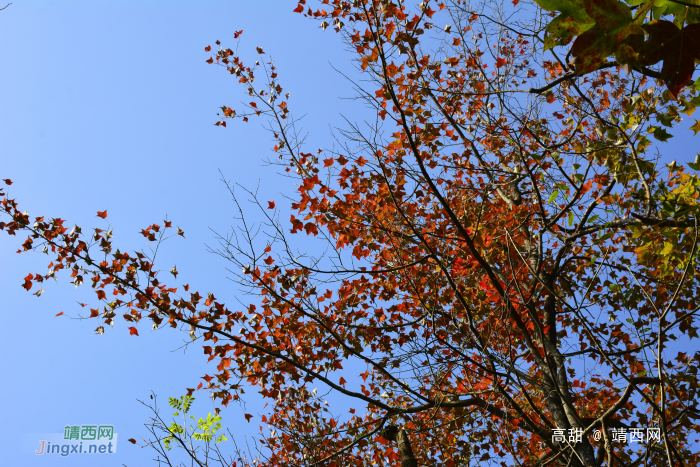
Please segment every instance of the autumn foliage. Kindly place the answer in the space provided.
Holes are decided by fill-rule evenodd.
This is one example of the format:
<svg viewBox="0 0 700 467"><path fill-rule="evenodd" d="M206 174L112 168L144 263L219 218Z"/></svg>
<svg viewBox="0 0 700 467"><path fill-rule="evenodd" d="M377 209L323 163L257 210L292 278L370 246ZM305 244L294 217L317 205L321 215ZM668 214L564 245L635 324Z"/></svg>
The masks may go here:
<svg viewBox="0 0 700 467"><path fill-rule="evenodd" d="M581 52L572 66L555 51L578 36L572 50L581 50L581 39L607 27L590 8L621 2L583 1L583 11L564 13L593 25L588 29L562 29L568 18L541 25L539 9L530 2L422 3L417 7L385 1L333 1L310 6L303 0L293 9L341 38L354 54L362 82L358 95L374 110L372 124L347 127L337 148L310 152L296 132L293 110L274 62L260 46L247 59L222 46L206 60L228 71L248 95L237 109L224 105L219 126L260 116L273 124L273 159L287 175L299 178L289 221L278 219L280 201L258 200L270 241L260 245L249 235L222 237L221 254L240 267L240 282L254 296L247 307L229 307L214 296L172 287L146 254L120 252L104 229L69 231L63 220L29 216L7 195L2 200L5 233L25 236L19 252L43 249L53 257L48 274L28 274L23 285L29 291L60 272L95 289L98 306L89 310L100 327L124 318L132 335L144 334L142 319L156 326L184 327L193 338L203 338L206 357L219 365L196 389L209 391L226 406L254 385L270 405L260 421L269 428L258 439L263 466L462 465L697 465L698 399L697 292L699 162L660 164L657 153L700 102L682 57L677 69L633 47L644 70L605 59L625 51L597 48L595 58ZM613 439L613 432L654 427L661 438L637 444ZM165 221L141 231L152 242L164 241L174 227ZM319 255L293 255L294 235L319 244ZM662 21L642 27L641 40L654 42L666 24ZM352 409L340 414L323 403L328 392ZM537 0L544 8L580 3ZM669 86L658 86L650 72Z"/></svg>

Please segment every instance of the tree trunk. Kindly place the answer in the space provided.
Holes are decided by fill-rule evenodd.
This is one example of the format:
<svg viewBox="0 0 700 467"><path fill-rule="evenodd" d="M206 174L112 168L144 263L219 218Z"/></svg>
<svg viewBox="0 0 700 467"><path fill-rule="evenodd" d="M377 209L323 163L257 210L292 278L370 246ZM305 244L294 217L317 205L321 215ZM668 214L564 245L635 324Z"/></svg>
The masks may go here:
<svg viewBox="0 0 700 467"><path fill-rule="evenodd" d="M402 467L417 467L418 465L406 433L402 428L398 428L393 425L391 425L382 432L382 436L387 439L397 442L399 451L401 455L401 463Z"/></svg>

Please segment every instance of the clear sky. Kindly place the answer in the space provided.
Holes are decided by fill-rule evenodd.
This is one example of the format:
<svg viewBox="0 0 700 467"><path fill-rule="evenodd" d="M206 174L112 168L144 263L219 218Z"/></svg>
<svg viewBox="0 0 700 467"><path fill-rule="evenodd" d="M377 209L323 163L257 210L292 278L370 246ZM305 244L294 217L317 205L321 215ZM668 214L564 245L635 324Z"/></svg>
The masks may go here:
<svg viewBox="0 0 700 467"><path fill-rule="evenodd" d="M354 95L350 86L331 66L354 74L338 35L291 11L297 2L267 1L186 2L126 1L47 2L16 0L0 16L0 177L14 180L9 194L34 216L59 217L88 229L107 225L94 214L106 209L114 230L115 244L130 252L145 245L139 230L166 216L185 231L186 240L177 237L166 243L157 263L166 270L176 264L180 274L176 283L190 283L195 290L215 292L218 299L234 305L239 291L228 279L225 260L207 252L206 244L216 245L214 230L226 233L233 223L233 206L219 177L219 168L228 179L254 189L259 184L262 197L287 210L280 192L293 190L293 181L275 176L275 170L261 165L261 159L270 155L271 140L258 121L215 127L220 105L236 108L245 94L225 70L205 63L204 47L219 39L226 47L234 47L233 31L244 30L240 44L242 56L252 57L258 45L275 59L284 90L291 92L290 106L296 115L308 114L303 123L310 131L308 152L330 144L328 125L341 124L340 112L347 116L360 115L339 97ZM96 320L72 320L80 310L77 301L96 303L89 287L73 288L65 275L58 284L48 284L42 297L33 296L20 286L26 273L44 271L50 258L40 254L13 254L20 242L3 234L0 238L0 315L3 324L0 333L0 458L5 466L138 466L151 464L152 454L125 441L147 434L142 425L150 412L136 401L153 391L163 398L182 395L187 387L195 387L208 369L199 345L183 353L183 334L167 330L152 332L145 321L139 325L140 337L130 337L123 320L101 336L95 334ZM62 433L65 425L112 424L120 437L116 456L36 456L31 451L39 448L37 433ZM232 405L222 412L225 424L238 434L257 429L257 423L246 424L240 408ZM195 405L195 413L206 414L214 404L203 397ZM245 412L258 413L261 409L251 402Z"/></svg>

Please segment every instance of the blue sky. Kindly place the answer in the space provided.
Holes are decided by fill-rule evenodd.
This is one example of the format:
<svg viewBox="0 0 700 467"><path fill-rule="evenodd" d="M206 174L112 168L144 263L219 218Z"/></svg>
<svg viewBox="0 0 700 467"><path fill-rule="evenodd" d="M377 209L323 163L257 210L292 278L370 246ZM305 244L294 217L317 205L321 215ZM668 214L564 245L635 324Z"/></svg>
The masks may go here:
<svg viewBox="0 0 700 467"><path fill-rule="evenodd" d="M207 252L206 244L216 245L214 230L225 233L233 223L233 207L218 173L254 189L259 183L261 196L287 209L279 192L291 190L293 181L276 176L273 169L261 165L261 159L270 155L271 139L258 122L229 124L227 129L213 125L222 104L235 108L245 94L226 71L206 63L204 48L219 39L224 46L234 46L233 32L242 29L241 55L253 58L255 47L261 45L277 64L282 86L291 93L290 105L297 116L308 113L303 126L319 131L309 135L309 150L330 145L328 125L342 124L340 114L356 115L340 97L353 95L350 85L330 67L354 73L338 36L293 12L294 2L268 1L188 2L122 1L46 2L18 0L0 14L0 177L14 180L9 194L32 214L63 218L86 229L107 225L94 214L107 208L118 246L128 252L145 246L139 230L167 216L186 233L166 243L158 262L164 270L177 264L179 284L189 283L195 290L215 292L220 300L234 304L238 289L228 279L224 260ZM136 401L154 391L162 399L183 394L186 387L194 387L208 370L199 345L183 353L183 334L168 331L152 332L145 322L139 326L141 337L130 337L123 321L101 336L95 335L96 320L73 320L81 308L76 303L95 299L88 288L73 289L63 277L38 298L20 288L26 273L44 271L50 258L39 254L14 255L18 241L5 235L0 237L0 312L3 322L0 338L1 410L0 445L4 465L41 466L137 466L151 463L152 455L125 441L146 434L142 425L150 413ZM26 443L39 438L31 433L62 433L64 425L111 424L120 437L116 456L61 457L32 455ZM257 424L245 424L241 409L233 405L222 413L227 426L239 435L257 429ZM195 405L195 413L206 414L214 404L203 397ZM252 400L245 412L260 411Z"/></svg>

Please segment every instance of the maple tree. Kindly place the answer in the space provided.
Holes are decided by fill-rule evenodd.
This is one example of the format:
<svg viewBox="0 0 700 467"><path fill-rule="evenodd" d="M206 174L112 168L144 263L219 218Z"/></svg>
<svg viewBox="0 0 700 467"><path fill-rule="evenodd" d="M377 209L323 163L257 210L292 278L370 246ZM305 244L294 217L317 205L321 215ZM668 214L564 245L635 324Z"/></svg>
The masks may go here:
<svg viewBox="0 0 700 467"><path fill-rule="evenodd" d="M28 236L19 252L40 249L55 256L47 274L28 274L23 285L28 291L65 269L75 285L90 283L102 305L89 310L101 333L119 317L130 323L129 332L138 336L138 322L146 318L158 326L186 327L193 339L204 339L204 353L219 366L195 389L208 391L224 405L239 400L252 385L269 404L260 421L272 430L260 433L261 466L439 465L454 466L482 463L577 466L697 465L698 371L700 352L690 352L697 337L699 162L662 164L657 157L685 115L693 115L699 91L650 52L644 57L671 89L662 90L646 71L615 62L577 75L550 47L553 34L560 45L584 33L578 24L595 14L573 7L544 31L539 10L524 2L478 4L422 2L417 8L388 1L324 1L312 7L303 0L293 9L339 34L354 55L364 83L357 95L373 110L374 122L340 131L338 147L307 153L274 62L261 46L249 61L224 46L208 59L233 75L251 97L241 110L223 106L219 127L234 119L267 118L271 125L276 163L299 182L289 221L280 221L277 203L253 198L265 219L268 237L262 244L242 217L240 234L222 237L221 255L240 267L240 283L254 298L247 307L229 308L212 294L185 293L168 284L147 253L115 251L111 231L67 229L63 220L31 217L4 193L2 231ZM315 255L295 253L292 235L302 235L326 248ZM167 240L171 222L149 225L141 234L156 244ZM658 429L659 439L623 443L618 436L648 428ZM324 393L351 408L345 414L332 411ZM652 44L667 26L647 25ZM596 38L597 60L613 53ZM542 6L580 3L536 0Z"/></svg>

